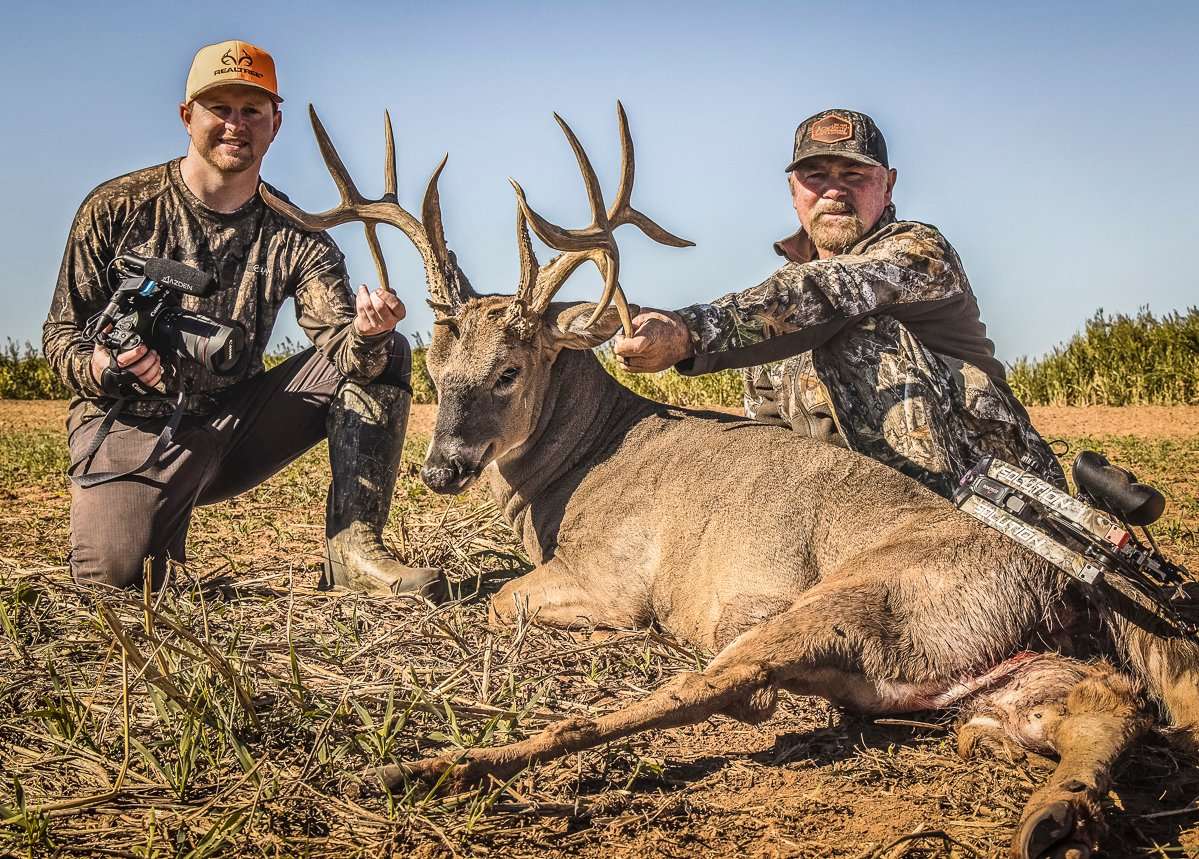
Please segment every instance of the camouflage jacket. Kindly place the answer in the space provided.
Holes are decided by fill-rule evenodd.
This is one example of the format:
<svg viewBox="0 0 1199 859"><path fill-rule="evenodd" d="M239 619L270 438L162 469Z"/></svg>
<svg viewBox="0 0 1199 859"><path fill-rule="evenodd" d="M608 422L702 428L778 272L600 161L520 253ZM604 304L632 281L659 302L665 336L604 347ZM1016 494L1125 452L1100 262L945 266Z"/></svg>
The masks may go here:
<svg viewBox="0 0 1199 859"><path fill-rule="evenodd" d="M222 390L264 371L263 357L278 311L286 299L294 297L297 319L305 333L345 376L366 382L379 374L386 364L390 333L369 337L361 336L353 326L354 304L342 255L327 233L306 231L268 208L257 194L232 214L211 210L188 189L180 173L180 158L116 178L97 187L85 198L71 226L52 303L43 328L43 349L52 368L77 395L72 402L72 416L99 413L109 404L89 369L93 345L81 337L87 320L107 303L118 283L118 275L108 265L121 254L171 258L210 273L217 279L217 288L206 297L179 295L182 308L242 324L247 332L246 357L237 375L216 377L189 361L180 362L181 373L164 376L163 396L138 398L126 404L125 411L144 416L170 414L175 395L186 386L188 410L192 414L214 409Z"/></svg>
<svg viewBox="0 0 1199 859"><path fill-rule="evenodd" d="M774 245L789 261L757 287L678 310L690 330L695 356L676 366L683 374L699 374L729 368L746 368L746 411L755 417L765 389L784 387L781 417L794 426L806 421L815 429L827 413L825 437L881 459L903 444L894 437L913 428L883 425L889 420L881 406L859 402L877 385L888 384L900 391L915 381L880 372L875 347L856 347L876 337L870 318L887 316L900 324L890 336L916 339L900 348L911 356L927 348L939 367L916 368L919 376L950 376L955 391L938 391L933 398L942 408L956 409L969 428L957 442L945 441L942 446L951 451L945 471L959 472L973 464L973 458L986 452L1014 459L1059 483L1060 468L1008 386L1004 366L997 360L959 256L935 227L917 222L896 220L893 206L887 208L873 229L846 253L821 261L803 230Z"/></svg>
<svg viewBox="0 0 1199 859"><path fill-rule="evenodd" d="M684 318L691 333L695 357L678 365L679 372L693 374L764 364L821 347L854 323L873 314L886 313L906 325L934 353L949 356L976 366L997 382L1005 384L1006 373L980 319L977 303L956 252L935 227L917 222L896 220L893 207L888 207L871 232L844 254L825 260L815 259L815 250L803 230L775 244L775 250L790 260L758 286L676 311Z"/></svg>

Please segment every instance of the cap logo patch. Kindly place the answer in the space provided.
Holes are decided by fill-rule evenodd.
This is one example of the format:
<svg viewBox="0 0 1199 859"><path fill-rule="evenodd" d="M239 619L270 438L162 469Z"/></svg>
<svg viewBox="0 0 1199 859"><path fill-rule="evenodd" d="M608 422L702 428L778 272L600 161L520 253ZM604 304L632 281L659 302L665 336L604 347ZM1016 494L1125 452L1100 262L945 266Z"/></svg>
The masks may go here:
<svg viewBox="0 0 1199 859"><path fill-rule="evenodd" d="M855 135L852 120L837 114L829 114L814 122L811 127L809 134L811 140L820 143L829 144L851 139Z"/></svg>
<svg viewBox="0 0 1199 859"><path fill-rule="evenodd" d="M238 57L234 57L231 49L225 52L221 58L222 65L233 66L251 66L253 63L253 59L248 53L243 50Z"/></svg>

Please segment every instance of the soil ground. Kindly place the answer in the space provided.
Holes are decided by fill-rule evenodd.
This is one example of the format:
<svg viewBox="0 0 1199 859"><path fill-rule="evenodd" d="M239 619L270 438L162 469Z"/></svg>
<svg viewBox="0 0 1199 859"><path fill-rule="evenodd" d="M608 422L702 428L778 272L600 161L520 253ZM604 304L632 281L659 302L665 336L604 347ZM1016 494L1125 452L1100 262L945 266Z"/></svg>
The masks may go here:
<svg viewBox="0 0 1199 859"><path fill-rule="evenodd" d="M525 735L562 715L605 712L705 659L654 632L572 635L530 626L494 635L485 628L485 597L528 564L490 501L477 489L456 500L425 493L415 476L433 421L433 406L414 407L389 539L409 563L445 566L454 574L462 601L434 612L400 601L316 592L327 467L319 447L258 490L195 514L188 565L175 589L151 604L138 595L96 596L69 583L65 571L69 497L61 471L65 403L0 401L0 820L0 855L342 855L912 857L1002 855L1025 799L1046 774L1044 760L958 759L949 713L918 714L900 725L843 713L818 700L785 696L776 716L755 728L721 717L700 725L644 735L534 769L505 785L445 800L417 791L389 801L361 773L366 766ZM1171 494L1171 507L1158 530L1166 553L1199 568L1199 408L1031 409L1043 435L1100 448ZM1120 763L1109 803L1105 856L1199 857L1199 771L1156 734Z"/></svg>

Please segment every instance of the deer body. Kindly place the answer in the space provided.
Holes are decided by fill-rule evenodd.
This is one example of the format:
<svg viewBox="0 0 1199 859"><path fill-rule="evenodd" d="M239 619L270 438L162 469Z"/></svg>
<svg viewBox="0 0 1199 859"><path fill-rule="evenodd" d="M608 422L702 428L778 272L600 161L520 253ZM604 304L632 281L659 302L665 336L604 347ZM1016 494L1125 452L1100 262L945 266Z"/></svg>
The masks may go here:
<svg viewBox="0 0 1199 859"><path fill-rule="evenodd" d="M809 588L849 577L876 586L862 596L904 606L912 653L868 668L873 679L928 688L992 668L1000 658L1027 646L1065 585L1048 566L881 463L782 429L712 412L694 412L651 402L620 386L589 352L560 352L546 393L542 423L526 443L486 469L491 491L540 569L505 586L492 603L499 616L509 616L521 599L544 619L564 625L646 626L651 622L707 651L719 649L750 627L793 606ZM1009 608L998 620L988 608L998 603ZM878 623L898 622L882 613ZM980 569L968 561L986 558Z"/></svg>

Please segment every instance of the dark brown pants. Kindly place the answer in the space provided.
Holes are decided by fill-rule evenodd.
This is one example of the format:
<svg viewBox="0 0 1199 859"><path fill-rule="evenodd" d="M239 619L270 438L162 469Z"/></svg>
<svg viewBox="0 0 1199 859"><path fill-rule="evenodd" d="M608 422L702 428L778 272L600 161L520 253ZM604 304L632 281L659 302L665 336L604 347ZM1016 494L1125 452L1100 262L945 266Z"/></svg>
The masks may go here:
<svg viewBox="0 0 1199 859"><path fill-rule="evenodd" d="M263 482L326 437L326 416L343 377L319 351L310 348L264 373L239 383L222 396L222 406L207 416L184 416L171 444L152 466L136 475L84 489L72 483L70 568L76 580L128 587L142 584L144 559L151 558L155 588L162 583L168 558L184 562L187 531L194 507L227 500ZM153 448L168 418L118 417L88 467L89 473L123 471L141 464ZM385 376L394 384L407 384L412 361L406 340L398 334L393 338L391 363ZM71 430L68 441L73 463L89 448L102 422L97 417Z"/></svg>

